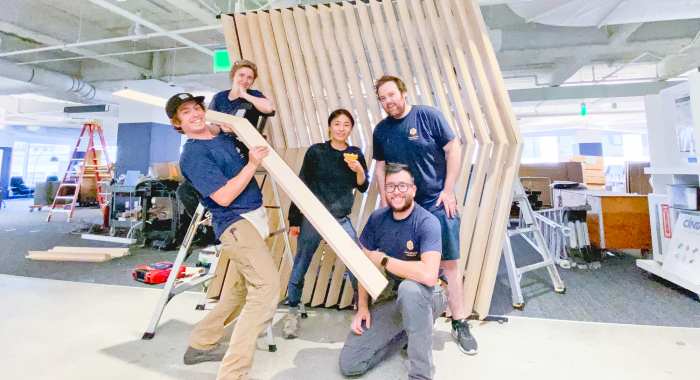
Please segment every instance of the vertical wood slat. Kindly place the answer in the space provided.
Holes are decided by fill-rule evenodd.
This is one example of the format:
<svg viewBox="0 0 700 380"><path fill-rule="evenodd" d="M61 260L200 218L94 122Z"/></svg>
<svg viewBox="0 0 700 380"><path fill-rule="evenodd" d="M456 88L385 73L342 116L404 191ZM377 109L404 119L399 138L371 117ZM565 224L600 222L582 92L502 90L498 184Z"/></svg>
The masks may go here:
<svg viewBox="0 0 700 380"><path fill-rule="evenodd" d="M340 107L345 109L352 110L353 106L348 87L349 78L345 75L340 57L340 52L335 37L336 31L331 21L331 16L330 11L326 5L319 5L318 12L321 19L322 30L323 39L330 58L333 75L336 85L336 89L340 97ZM355 145L361 145L362 138L358 128L353 128L351 133L352 143Z"/></svg>
<svg viewBox="0 0 700 380"><path fill-rule="evenodd" d="M338 307L339 309L343 309L351 305L354 295L353 287L349 278L347 278L343 287L343 291L341 297Z"/></svg>
<svg viewBox="0 0 700 380"><path fill-rule="evenodd" d="M230 62L232 63L240 59L240 52L238 44L238 37L233 17L229 15L223 15L221 17L227 50L229 57Z"/></svg>
<svg viewBox="0 0 700 380"><path fill-rule="evenodd" d="M286 33L282 20L281 12L277 10L271 10L269 13L271 21L273 33L276 41L277 49L280 59L282 71L285 79L286 91L286 95L289 99L294 120L293 128L296 132L297 139L300 147L310 147L310 140L307 128L307 121L306 121L298 90L299 89L292 63L291 53L287 42Z"/></svg>
<svg viewBox="0 0 700 380"><path fill-rule="evenodd" d="M311 42L312 38L309 32L309 28L307 21L306 12L301 8L295 8L293 14L298 36L299 36L301 49L305 58L304 60L308 73L308 77L310 80L319 121L318 140L313 141L316 143L326 141L327 129L325 124L329 116L329 112L325 97L323 86L316 61L316 57Z"/></svg>
<svg viewBox="0 0 700 380"><path fill-rule="evenodd" d="M321 241L320 245L315 252L313 256L305 277L305 280L301 299L303 304L308 304L311 300L314 289L319 268L323 254L324 249L326 245L325 241Z"/></svg>
<svg viewBox="0 0 700 380"><path fill-rule="evenodd" d="M409 98L409 101L413 104L420 104L415 82L415 78L410 69L410 67L403 42L399 31L398 24L392 3L389 1L385 1L380 4L384 12L390 32L399 64L401 76L406 84ZM431 103L424 103L429 105Z"/></svg>
<svg viewBox="0 0 700 380"><path fill-rule="evenodd" d="M434 44L431 36L431 32L426 25L426 22L420 2L416 1L411 1L414 22L417 26L419 39L416 39L419 45L422 40L421 49L424 57L427 61L426 66L429 74L428 78L432 79L433 85L438 103L435 108L440 109L457 137L461 134L457 130L456 122L449 103L435 54ZM452 75L452 66L450 62L449 69L444 75Z"/></svg>
<svg viewBox="0 0 700 380"><path fill-rule="evenodd" d="M427 76L425 72L424 64L419 50L416 41L417 40L413 25L405 0L397 0L396 5L405 34L407 44L418 83L421 90L421 94L422 104L435 107L432 96L432 90L427 80ZM388 5L391 3L385 3Z"/></svg>
<svg viewBox="0 0 700 380"><path fill-rule="evenodd" d="M362 29L362 32L357 31L358 38L364 38L365 44L370 57L372 70L372 75L375 80L384 75L384 72L381 59L377 45L374 32L372 28L372 24L369 17L369 13L366 4L362 2L357 2L355 6L357 8L359 19L359 24ZM365 90L368 95L374 92L370 89L366 88ZM393 65L393 52L390 56ZM351 34L355 35L355 31L351 31ZM384 32L384 38L386 41L386 35ZM374 26L379 30L379 26ZM392 53L390 49L388 53ZM393 71L395 71L395 64ZM375 122L379 122L376 119ZM369 100L372 101L371 97Z"/></svg>
<svg viewBox="0 0 700 380"><path fill-rule="evenodd" d="M265 49L262 39L259 22L257 13L251 13L247 15L249 32L250 32L251 41L255 55L258 72L258 82L262 87L264 95L274 103L276 103L277 96L273 85ZM271 136L275 147L282 148L286 146L279 113L274 117L268 118L269 130L271 130Z"/></svg>
<svg viewBox="0 0 700 380"><path fill-rule="evenodd" d="M256 57L254 53L253 46L250 34L248 23L248 19L245 15L241 14L234 14L236 28L238 33L238 39L241 51L241 58L256 62ZM235 62L231 62L232 64Z"/></svg>
<svg viewBox="0 0 700 380"><path fill-rule="evenodd" d="M350 46L347 29L344 21L342 8L336 3L330 3L330 12L335 23L336 39L341 49L346 74L352 93L353 108L357 111L364 141L368 141L371 136L372 127L370 126L368 114L366 111L367 107L359 80L357 76L358 70L356 66ZM365 57L364 62L358 62L358 66L365 65L364 70L360 69L360 73L365 70L367 75L370 74ZM353 144L362 148L363 144L359 141L354 141ZM364 48L362 48L362 54L364 58ZM354 127L353 131L359 129ZM347 108L352 112L352 108Z"/></svg>
<svg viewBox="0 0 700 380"><path fill-rule="evenodd" d="M372 152L372 136L373 126L370 120L367 110L368 107L374 123L378 122L381 115L378 103L373 95L373 81L363 43L361 38L354 7L347 3L342 8L336 4L332 5L340 12L341 8L344 12L347 25L347 34L344 29L343 32L349 38L360 75L362 82L362 86L356 75L352 76L354 84L352 88L357 87L356 104L360 104L364 107L358 109L363 127L366 145L365 151L370 157ZM352 55L347 48L349 54L349 63L353 63ZM342 15L338 13L338 17L342 22Z"/></svg>
<svg viewBox="0 0 700 380"><path fill-rule="evenodd" d="M335 261L331 282L328 289L328 294L326 298L325 307L330 307L338 304L341 289L346 268L346 266L339 257Z"/></svg>
<svg viewBox="0 0 700 380"><path fill-rule="evenodd" d="M272 26L269 14L265 12L256 12L258 18L263 45L264 45L273 85L275 89L278 109L277 109L284 132L285 141L288 148L298 148L299 144L293 127L294 123L289 103L288 98L285 94L286 87L273 32Z"/></svg>
<svg viewBox="0 0 700 380"><path fill-rule="evenodd" d="M337 256L333 249L329 246L326 246L323 258L322 259L321 268L318 275L313 297L311 302L311 306L314 307L323 303L329 287L328 282L330 278L330 273L336 260Z"/></svg>
<svg viewBox="0 0 700 380"><path fill-rule="evenodd" d="M308 127L308 133L310 137L309 145L315 143L321 142L321 134L318 122L317 113L311 92L310 85L305 66L300 44L300 38L297 32L295 21L291 10L287 9L282 9L281 14L284 28L292 57L292 62L298 85L298 87L301 91L303 102L302 101L306 114L307 125L297 126L297 130L306 130ZM315 73L310 74L315 76Z"/></svg>
<svg viewBox="0 0 700 380"><path fill-rule="evenodd" d="M312 37L311 40L315 53L321 74L329 107L333 110L340 108L340 104L338 100L338 92L336 88L324 41L319 37L324 35L319 22L319 17L317 9L307 5L305 9L308 17L309 29ZM322 96L322 93L317 96Z"/></svg>
<svg viewBox="0 0 700 380"><path fill-rule="evenodd" d="M394 53L389 42L389 38L387 37L386 26L382 9L376 0L370 0L369 5L374 23L374 28L377 32L377 36L379 39L379 45L382 49L382 55L384 58L384 63L386 66L386 71L380 69L375 75L379 75L379 71L385 74L396 76L399 76L399 72L396 68L396 61L394 58ZM363 8L365 13L367 13L367 9L364 3L358 3L358 9L360 12L360 23L362 26L365 34L367 35L367 29L372 30L372 28L368 17L367 19L362 19ZM381 61L378 62L381 66Z"/></svg>

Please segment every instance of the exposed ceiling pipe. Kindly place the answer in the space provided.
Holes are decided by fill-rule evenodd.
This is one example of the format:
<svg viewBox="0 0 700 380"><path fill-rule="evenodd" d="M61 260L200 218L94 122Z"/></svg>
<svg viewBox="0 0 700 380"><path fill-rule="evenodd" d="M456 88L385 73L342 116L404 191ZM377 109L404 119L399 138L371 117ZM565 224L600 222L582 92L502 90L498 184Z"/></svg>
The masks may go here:
<svg viewBox="0 0 700 380"><path fill-rule="evenodd" d="M166 36L191 47L210 56L214 56L214 52L194 42L176 34L171 34L169 31L158 25L142 18L121 8L103 0L88 0L88 1L104 8L124 17L140 24L157 32L165 33Z"/></svg>
<svg viewBox="0 0 700 380"><path fill-rule="evenodd" d="M166 36L173 34L182 34L206 31L223 28L221 24L217 24L217 25L198 27L165 32L155 32L137 35L118 37L96 40L50 46L46 47L22 50L3 53L0 53L0 57L19 55L38 52L56 50L65 50L77 47L96 45L127 41L139 41L152 38ZM87 56L85 57L89 58L92 56Z"/></svg>
<svg viewBox="0 0 700 380"><path fill-rule="evenodd" d="M38 68L34 68L26 66L20 66L14 63L0 60L0 76L44 87L56 89L75 93L89 102L96 102L116 104L119 102L112 100L112 93L108 91L97 89L79 79L62 74L49 71Z"/></svg>

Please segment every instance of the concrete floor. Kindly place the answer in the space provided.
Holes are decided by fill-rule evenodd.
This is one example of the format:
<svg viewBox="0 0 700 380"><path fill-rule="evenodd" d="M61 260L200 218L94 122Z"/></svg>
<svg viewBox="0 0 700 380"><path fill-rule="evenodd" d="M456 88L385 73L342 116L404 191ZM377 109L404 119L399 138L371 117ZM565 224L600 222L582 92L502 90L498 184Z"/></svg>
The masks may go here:
<svg viewBox="0 0 700 380"><path fill-rule="evenodd" d="M186 293L175 297L167 307L155 338L150 341L140 340L161 291L155 289L81 283L0 275L0 346L4 349L0 359L0 376L3 380L54 379L174 379L213 380L219 364L213 362L186 367L182 362L188 333L205 312L193 310L198 294ZM449 335L449 324L441 319L434 335L435 379L477 378L481 379L636 379L698 379L697 358L700 354L700 329L644 326L520 318L516 317L504 324L474 322L473 332L480 345L480 353L472 358L461 354ZM354 312L317 309L302 323L303 333L299 339L288 341L279 338L281 325L275 324L277 353L268 353L263 338L256 354L252 377L256 379L341 379L337 366L337 359ZM405 379L407 375L403 357L397 354L366 375L363 379ZM277 320L283 315L285 309L280 309Z"/></svg>

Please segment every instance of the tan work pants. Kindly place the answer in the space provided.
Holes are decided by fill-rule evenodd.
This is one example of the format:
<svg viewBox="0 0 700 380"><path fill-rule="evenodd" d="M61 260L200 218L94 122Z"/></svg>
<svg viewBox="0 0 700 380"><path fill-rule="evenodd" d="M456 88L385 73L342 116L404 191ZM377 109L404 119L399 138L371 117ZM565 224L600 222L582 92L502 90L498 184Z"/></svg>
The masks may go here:
<svg viewBox="0 0 700 380"><path fill-rule="evenodd" d="M272 320L278 304L280 291L279 276L271 254L257 229L248 220L244 219L230 225L219 239L223 245L223 254L233 260L229 270L235 270L237 275L230 278L225 283L218 303L203 320L198 323L190 336L189 345L194 348L207 351L212 348L222 336L226 322L239 317L233 331L229 348L220 366L217 379L234 380L247 380L253 361L256 339Z"/></svg>

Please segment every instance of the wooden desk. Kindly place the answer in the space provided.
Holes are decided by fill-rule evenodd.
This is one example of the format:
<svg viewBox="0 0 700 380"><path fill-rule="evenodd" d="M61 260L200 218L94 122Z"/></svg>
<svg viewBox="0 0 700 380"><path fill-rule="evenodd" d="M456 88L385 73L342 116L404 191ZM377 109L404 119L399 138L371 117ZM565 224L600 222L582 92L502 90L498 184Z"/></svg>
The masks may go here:
<svg viewBox="0 0 700 380"><path fill-rule="evenodd" d="M652 245L647 196L599 190L555 190L555 202L559 203L559 197L563 207L570 206L590 205L592 210L588 212L587 221L591 243L603 249L651 249Z"/></svg>

